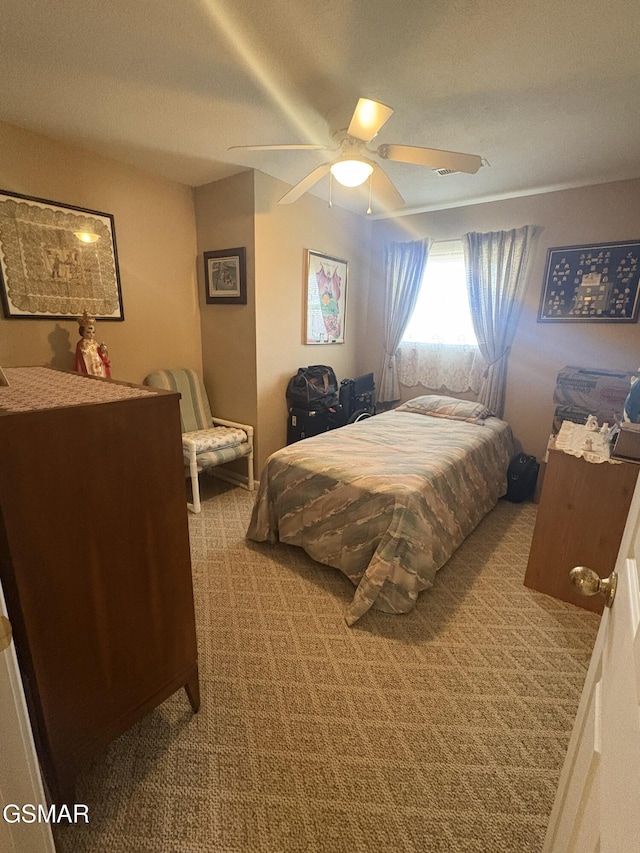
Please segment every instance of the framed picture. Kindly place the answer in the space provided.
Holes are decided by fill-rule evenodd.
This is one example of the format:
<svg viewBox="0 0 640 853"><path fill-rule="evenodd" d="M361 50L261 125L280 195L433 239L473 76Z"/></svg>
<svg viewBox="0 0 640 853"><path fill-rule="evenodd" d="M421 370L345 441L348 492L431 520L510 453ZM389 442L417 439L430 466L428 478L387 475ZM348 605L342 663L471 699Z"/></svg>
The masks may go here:
<svg viewBox="0 0 640 853"><path fill-rule="evenodd" d="M204 252L205 284L205 295L207 304L247 304L246 275L246 254L245 247Z"/></svg>
<svg viewBox="0 0 640 853"><path fill-rule="evenodd" d="M74 320L85 311L100 320L124 320L113 216L109 214L0 190L0 296L6 318Z"/></svg>
<svg viewBox="0 0 640 853"><path fill-rule="evenodd" d="M538 322L587 322L634 323L638 320L640 262L640 240L598 244L594 246L576 246L549 248L547 255L544 282L538 317Z"/></svg>
<svg viewBox="0 0 640 853"><path fill-rule="evenodd" d="M322 344L345 343L346 302L348 262L313 250L305 250L305 319L304 344Z"/></svg>

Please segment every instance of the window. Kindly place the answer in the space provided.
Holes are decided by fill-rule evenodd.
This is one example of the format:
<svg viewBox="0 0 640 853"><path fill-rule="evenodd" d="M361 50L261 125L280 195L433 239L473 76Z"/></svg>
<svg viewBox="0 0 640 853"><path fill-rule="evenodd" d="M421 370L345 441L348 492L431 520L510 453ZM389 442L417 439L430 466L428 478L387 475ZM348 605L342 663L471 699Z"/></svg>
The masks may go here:
<svg viewBox="0 0 640 853"><path fill-rule="evenodd" d="M473 327L468 301L463 247L460 239L433 243L429 253L418 299L413 314L405 331L402 343L422 343L446 345L465 345L478 346Z"/></svg>
<svg viewBox="0 0 640 853"><path fill-rule="evenodd" d="M484 362L477 346L468 301L463 245L460 240L433 242L429 253L416 306L399 348L399 378L401 384L410 387L420 385L428 389L456 393L472 391L475 395L480 391L484 367Z"/></svg>

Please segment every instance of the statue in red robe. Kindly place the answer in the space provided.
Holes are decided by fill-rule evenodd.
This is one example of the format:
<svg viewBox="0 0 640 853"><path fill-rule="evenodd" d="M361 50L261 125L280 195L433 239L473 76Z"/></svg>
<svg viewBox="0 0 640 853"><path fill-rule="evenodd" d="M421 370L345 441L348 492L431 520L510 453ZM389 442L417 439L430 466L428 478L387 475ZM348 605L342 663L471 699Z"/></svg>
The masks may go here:
<svg viewBox="0 0 640 853"><path fill-rule="evenodd" d="M82 317L78 319L80 338L76 347L74 370L78 372L90 375L111 378L110 362L106 345L95 340L95 318L90 317L85 310Z"/></svg>

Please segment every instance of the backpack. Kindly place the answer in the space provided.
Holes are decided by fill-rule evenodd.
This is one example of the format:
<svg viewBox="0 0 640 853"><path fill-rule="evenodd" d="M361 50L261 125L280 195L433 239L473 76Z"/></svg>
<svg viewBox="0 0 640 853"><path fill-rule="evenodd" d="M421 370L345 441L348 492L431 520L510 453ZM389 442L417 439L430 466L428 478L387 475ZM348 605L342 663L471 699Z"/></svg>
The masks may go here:
<svg viewBox="0 0 640 853"><path fill-rule="evenodd" d="M286 392L286 397L289 408L297 408L309 411L335 409L339 407L338 386L336 375L331 367L324 365L315 365L299 368L296 375L289 380Z"/></svg>
<svg viewBox="0 0 640 853"><path fill-rule="evenodd" d="M539 464L534 456L521 453L513 457L509 464L507 474L507 492L505 496L506 500L517 503L522 502L533 497L538 476Z"/></svg>

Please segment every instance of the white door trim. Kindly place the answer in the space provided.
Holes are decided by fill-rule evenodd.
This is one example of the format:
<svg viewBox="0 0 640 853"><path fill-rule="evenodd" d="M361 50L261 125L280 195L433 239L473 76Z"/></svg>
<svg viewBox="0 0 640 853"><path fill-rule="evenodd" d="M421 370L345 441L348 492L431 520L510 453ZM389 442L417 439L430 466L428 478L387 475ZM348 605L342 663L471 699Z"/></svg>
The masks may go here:
<svg viewBox="0 0 640 853"><path fill-rule="evenodd" d="M20 807L25 804L46 804L42 782L13 641L0 655L0 753L2 757L0 764L0 850L10 853L55 853L55 848L49 824L44 822L25 823L12 821L11 813L7 812L9 819L5 820L5 807L12 804ZM6 607L2 587L0 583L0 614L7 616Z"/></svg>

